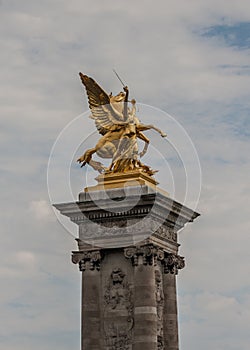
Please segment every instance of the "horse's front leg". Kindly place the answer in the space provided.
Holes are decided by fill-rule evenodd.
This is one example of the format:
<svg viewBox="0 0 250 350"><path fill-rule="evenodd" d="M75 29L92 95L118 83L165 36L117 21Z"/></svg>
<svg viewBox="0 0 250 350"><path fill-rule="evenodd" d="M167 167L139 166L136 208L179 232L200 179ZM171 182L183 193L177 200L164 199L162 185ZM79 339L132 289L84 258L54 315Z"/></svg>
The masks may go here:
<svg viewBox="0 0 250 350"><path fill-rule="evenodd" d="M98 142L95 147L88 150L77 160L80 163L82 163L81 167L82 167L91 161L92 157L93 154L97 152L97 151L103 147L106 142L107 139L110 135L110 133L108 133L102 137L101 138Z"/></svg>
<svg viewBox="0 0 250 350"><path fill-rule="evenodd" d="M89 163L91 161L92 155L93 154L96 152L96 148L92 148L92 149L87 150L81 157L77 159L77 162L82 163L81 166L82 167L86 165L86 163Z"/></svg>
<svg viewBox="0 0 250 350"><path fill-rule="evenodd" d="M159 133L162 137L166 137L167 135L167 134L158 128L153 125L149 125L150 129L152 129Z"/></svg>
<svg viewBox="0 0 250 350"><path fill-rule="evenodd" d="M158 132L162 137L166 137L167 135L167 134L158 128L151 124L149 125L139 124L141 125L137 126L137 129L140 131L144 131L152 129Z"/></svg>

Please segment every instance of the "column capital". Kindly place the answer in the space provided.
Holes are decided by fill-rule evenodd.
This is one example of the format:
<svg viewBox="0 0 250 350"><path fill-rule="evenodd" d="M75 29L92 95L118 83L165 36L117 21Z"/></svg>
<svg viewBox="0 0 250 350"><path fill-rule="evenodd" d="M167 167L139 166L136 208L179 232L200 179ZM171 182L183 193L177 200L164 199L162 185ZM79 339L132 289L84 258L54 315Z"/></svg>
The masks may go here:
<svg viewBox="0 0 250 350"><path fill-rule="evenodd" d="M156 265L157 260L163 260L164 258L164 252L162 249L151 244L146 244L148 245L129 247L124 249L124 254L126 258L131 259L133 266L137 266L141 264L146 265Z"/></svg>
<svg viewBox="0 0 250 350"><path fill-rule="evenodd" d="M161 262L164 268L164 273L178 274L178 269L181 269L185 267L185 262L184 258L176 254L165 252L163 249L152 244L146 244L148 245L135 246L124 248L124 254L127 259L131 259L133 266L137 266L142 264L145 265L156 265L158 260Z"/></svg>
<svg viewBox="0 0 250 350"><path fill-rule="evenodd" d="M100 265L102 258L101 251L99 250L93 250L91 251L73 251L72 254L72 262L75 264L79 264L79 270L83 272L83 271L88 270L95 270L99 271L100 269Z"/></svg>
<svg viewBox="0 0 250 350"><path fill-rule="evenodd" d="M164 271L164 273L169 273L177 275L179 269L183 269L185 266L185 261L184 257L174 254L165 253L165 257L163 261Z"/></svg>

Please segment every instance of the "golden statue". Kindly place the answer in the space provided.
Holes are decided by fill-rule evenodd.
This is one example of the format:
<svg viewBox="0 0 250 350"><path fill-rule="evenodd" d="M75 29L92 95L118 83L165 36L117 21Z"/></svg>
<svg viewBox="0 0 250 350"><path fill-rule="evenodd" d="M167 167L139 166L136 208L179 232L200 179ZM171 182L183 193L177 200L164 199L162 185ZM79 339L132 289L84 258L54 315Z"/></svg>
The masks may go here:
<svg viewBox="0 0 250 350"><path fill-rule="evenodd" d="M108 94L89 76L79 73L82 82L86 89L89 105L91 112L91 117L95 122L98 131L102 136L94 148L88 150L77 160L83 166L87 163L102 174L125 173L129 171L138 170L151 176L156 172L142 162L138 159L144 156L148 149L149 139L141 132L151 129L157 131L163 137L168 136L153 125L148 125L142 124L136 116L136 102L133 98L130 102L128 99L129 91L127 86L122 87L124 91L115 96ZM92 155L95 153L102 158L111 158L112 162L108 168L105 168L102 163L92 160ZM145 142L143 149L139 154L137 138Z"/></svg>

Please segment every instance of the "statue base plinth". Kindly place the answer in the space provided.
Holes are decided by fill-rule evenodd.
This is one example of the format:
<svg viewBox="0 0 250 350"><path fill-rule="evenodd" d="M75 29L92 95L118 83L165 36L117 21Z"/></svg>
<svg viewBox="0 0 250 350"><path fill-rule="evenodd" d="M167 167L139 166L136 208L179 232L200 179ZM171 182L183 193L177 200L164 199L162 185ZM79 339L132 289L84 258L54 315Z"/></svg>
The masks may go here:
<svg viewBox="0 0 250 350"><path fill-rule="evenodd" d="M158 183L154 178L143 171L139 169L137 170L130 171L123 173L108 173L99 175L95 180L99 183L95 186L93 186L84 188L84 192L100 191L110 189L119 188L123 188L129 186L140 186L145 185L156 190L156 187Z"/></svg>

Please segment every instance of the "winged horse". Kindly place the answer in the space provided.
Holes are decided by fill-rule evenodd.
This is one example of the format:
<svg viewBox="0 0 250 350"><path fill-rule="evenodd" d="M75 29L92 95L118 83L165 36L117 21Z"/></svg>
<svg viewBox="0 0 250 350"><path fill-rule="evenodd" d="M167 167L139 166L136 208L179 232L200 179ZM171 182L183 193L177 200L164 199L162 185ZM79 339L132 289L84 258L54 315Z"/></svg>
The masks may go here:
<svg viewBox="0 0 250 350"><path fill-rule="evenodd" d="M95 122L96 127L98 131L102 136L94 147L86 151L77 161L83 166L87 163L97 170L101 173L106 172L122 172L140 168L144 171L151 175L155 172L147 166L141 163L137 156L143 157L147 151L150 140L142 132L152 129L158 132L163 137L168 136L153 125L142 124L135 115L136 107L135 108L136 100L128 101L129 90L127 86L124 86L123 91L116 95L108 94L89 76L79 73L82 82L86 89L89 105L91 112L90 116ZM95 153L102 158L112 158L112 162L108 169L103 166L102 163L92 160L92 155ZM145 142L142 152L138 153L138 147L137 138ZM127 106L129 101L131 104L131 108Z"/></svg>

